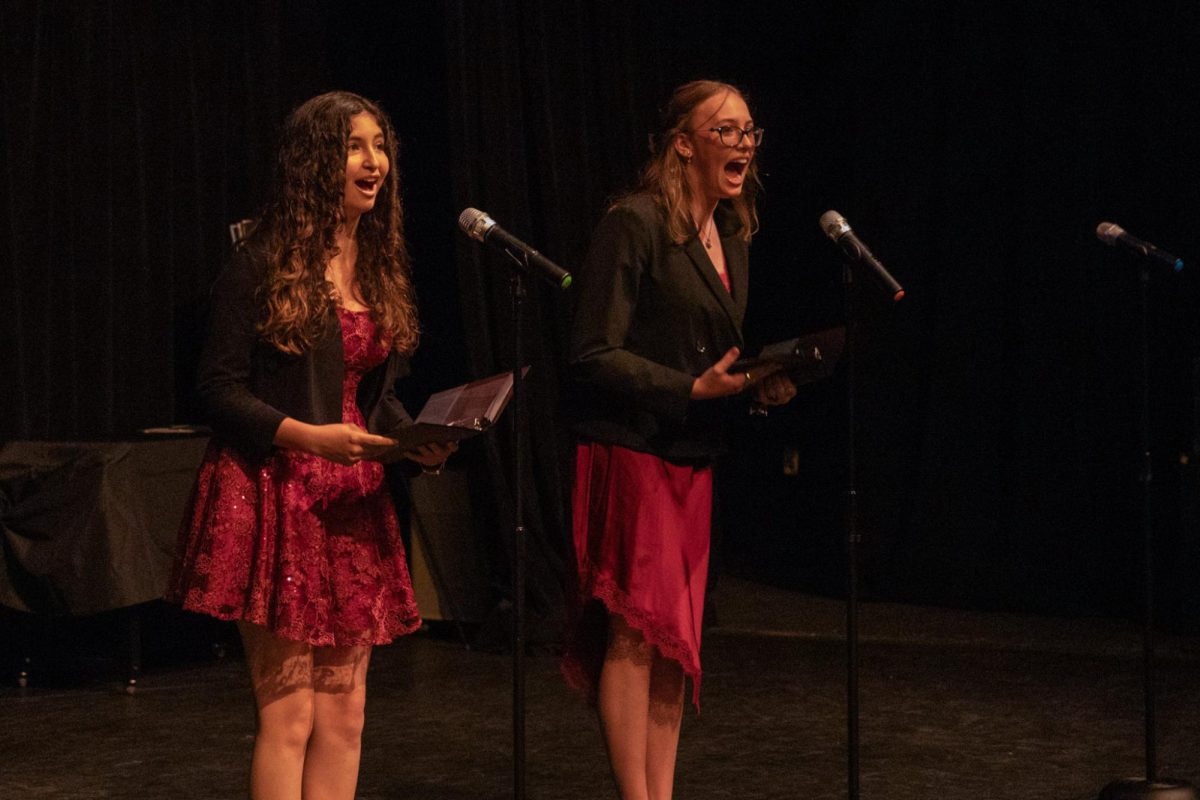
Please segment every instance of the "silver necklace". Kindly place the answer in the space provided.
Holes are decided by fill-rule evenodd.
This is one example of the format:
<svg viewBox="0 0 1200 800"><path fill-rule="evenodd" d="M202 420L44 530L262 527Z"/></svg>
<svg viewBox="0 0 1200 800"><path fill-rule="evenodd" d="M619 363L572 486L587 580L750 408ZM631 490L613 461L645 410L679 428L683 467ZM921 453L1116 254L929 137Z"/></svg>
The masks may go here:
<svg viewBox="0 0 1200 800"><path fill-rule="evenodd" d="M707 230L707 234L702 234L706 249L711 249L713 245L712 238L712 232L714 220L711 215L706 226Z"/></svg>

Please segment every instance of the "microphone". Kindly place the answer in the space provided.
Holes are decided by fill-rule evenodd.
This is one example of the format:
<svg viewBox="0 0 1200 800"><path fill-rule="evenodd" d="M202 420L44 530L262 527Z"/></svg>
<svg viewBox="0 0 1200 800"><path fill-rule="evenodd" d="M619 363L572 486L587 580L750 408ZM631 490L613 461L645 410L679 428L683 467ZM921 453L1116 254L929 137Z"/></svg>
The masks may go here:
<svg viewBox="0 0 1200 800"><path fill-rule="evenodd" d="M1120 245L1141 256L1157 259L1172 267L1175 272L1180 272L1184 267L1183 260L1129 234L1117 224L1109 222L1101 222L1096 229L1096 235L1103 242L1111 246Z"/></svg>
<svg viewBox="0 0 1200 800"><path fill-rule="evenodd" d="M894 302L901 300L906 293L903 289L888 272L883 265L854 233L844 217L834 210L829 210L820 217L820 226L827 236L839 246L847 257L854 261L860 262L868 266L892 294Z"/></svg>
<svg viewBox="0 0 1200 800"><path fill-rule="evenodd" d="M480 242L489 244L505 253L520 265L535 267L547 280L565 290L573 280L571 274L559 267L536 250L515 237L503 229L490 217L486 213L473 208L465 208L458 218L458 225L467 236Z"/></svg>

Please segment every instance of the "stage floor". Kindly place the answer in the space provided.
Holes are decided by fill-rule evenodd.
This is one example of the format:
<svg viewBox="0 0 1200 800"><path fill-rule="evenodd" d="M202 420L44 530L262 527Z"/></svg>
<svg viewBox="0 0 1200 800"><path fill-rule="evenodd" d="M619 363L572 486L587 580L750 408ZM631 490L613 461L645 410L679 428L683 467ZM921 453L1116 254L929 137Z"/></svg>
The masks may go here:
<svg viewBox="0 0 1200 800"><path fill-rule="evenodd" d="M935 798L1089 800L1111 779L1143 773L1140 637L1133 623L955 611L871 603L861 610L861 797L882 800L931 800ZM676 796L682 800L714 798L812 800L846 797L845 666L841 603L728 578L720 586L720 625L705 632L703 714L685 714ZM253 721L242 660L234 656L213 663L149 670L135 696L123 695L117 682L62 688L0 689L0 798L212 799L244 797ZM418 635L376 651L372 665L359 797L366 799L472 800L511 797L510 657L469 651L452 641ZM615 798L595 717L558 679L556 658L545 654L528 659L528 797L538 800L582 800ZM1200 637L1162 636L1160 643L1160 774L1197 781L1200 773Z"/></svg>

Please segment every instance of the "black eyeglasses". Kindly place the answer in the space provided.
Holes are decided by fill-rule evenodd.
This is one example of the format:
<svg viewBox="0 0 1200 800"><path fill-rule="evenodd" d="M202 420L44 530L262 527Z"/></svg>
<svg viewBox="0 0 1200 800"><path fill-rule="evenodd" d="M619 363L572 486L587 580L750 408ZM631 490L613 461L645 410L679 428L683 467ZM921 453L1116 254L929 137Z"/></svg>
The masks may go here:
<svg viewBox="0 0 1200 800"><path fill-rule="evenodd" d="M740 145L744 136L749 138L752 144L756 147L761 145L765 129L760 127L749 128L744 130L735 126L721 126L708 129L704 129L708 132L716 132L722 144L732 148Z"/></svg>

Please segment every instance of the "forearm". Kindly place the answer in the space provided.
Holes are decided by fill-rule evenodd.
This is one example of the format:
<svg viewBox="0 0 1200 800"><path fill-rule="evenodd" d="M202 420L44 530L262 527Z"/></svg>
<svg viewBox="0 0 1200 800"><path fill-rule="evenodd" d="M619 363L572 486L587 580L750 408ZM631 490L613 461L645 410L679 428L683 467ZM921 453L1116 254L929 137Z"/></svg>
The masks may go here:
<svg viewBox="0 0 1200 800"><path fill-rule="evenodd" d="M314 453L315 426L290 417L285 417L276 430L272 443L277 447L310 453Z"/></svg>

